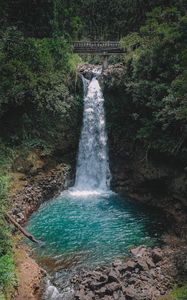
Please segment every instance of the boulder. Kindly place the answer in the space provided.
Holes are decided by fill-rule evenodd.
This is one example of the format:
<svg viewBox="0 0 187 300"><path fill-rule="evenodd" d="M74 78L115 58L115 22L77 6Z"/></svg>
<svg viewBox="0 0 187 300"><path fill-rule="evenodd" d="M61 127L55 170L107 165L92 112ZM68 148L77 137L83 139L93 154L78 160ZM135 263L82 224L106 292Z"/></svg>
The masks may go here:
<svg viewBox="0 0 187 300"><path fill-rule="evenodd" d="M117 290L121 289L121 285L117 283L113 282L112 283L108 283L110 284L105 285L106 289L106 293L109 295L111 295Z"/></svg>
<svg viewBox="0 0 187 300"><path fill-rule="evenodd" d="M146 258L146 262L150 269L151 268L155 268L155 264L151 258L147 257Z"/></svg>
<svg viewBox="0 0 187 300"><path fill-rule="evenodd" d="M148 271L149 269L148 265L147 264L145 259L139 258L137 261L136 268L137 266L140 270L144 271Z"/></svg>
<svg viewBox="0 0 187 300"><path fill-rule="evenodd" d="M147 250L144 246L140 246L135 248L134 248L130 250L131 254L136 257L141 257L145 255Z"/></svg>
<svg viewBox="0 0 187 300"><path fill-rule="evenodd" d="M130 286L126 288L125 291L126 299L129 300L137 299L136 294L133 287L134 286Z"/></svg>
<svg viewBox="0 0 187 300"><path fill-rule="evenodd" d="M95 293L102 297L105 296L106 292L106 287L104 287L100 288L100 289L95 291Z"/></svg>
<svg viewBox="0 0 187 300"><path fill-rule="evenodd" d="M108 282L119 282L118 274L113 270L112 269L108 275Z"/></svg>
<svg viewBox="0 0 187 300"><path fill-rule="evenodd" d="M130 260L127 261L127 262L122 265L119 269L119 271L123 273L123 272L130 271L134 270L136 266L136 263L134 261Z"/></svg>

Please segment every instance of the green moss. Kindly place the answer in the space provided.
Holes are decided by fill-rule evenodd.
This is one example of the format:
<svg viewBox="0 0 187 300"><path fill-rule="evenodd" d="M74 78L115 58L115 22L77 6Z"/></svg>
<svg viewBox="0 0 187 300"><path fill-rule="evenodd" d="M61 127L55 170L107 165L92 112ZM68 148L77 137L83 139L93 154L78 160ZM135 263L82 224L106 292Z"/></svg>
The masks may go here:
<svg viewBox="0 0 187 300"><path fill-rule="evenodd" d="M186 285L182 287L177 289L171 293L171 298L172 296L174 300L186 300L187 298L187 283Z"/></svg>
<svg viewBox="0 0 187 300"><path fill-rule="evenodd" d="M187 298L187 284L183 286L184 287L178 288L176 289L169 294L160 298L160 300L186 300Z"/></svg>
<svg viewBox="0 0 187 300"><path fill-rule="evenodd" d="M5 296L0 290L0 300L6 300Z"/></svg>
<svg viewBox="0 0 187 300"><path fill-rule="evenodd" d="M15 268L13 256L13 251L11 235L10 230L4 218L4 214L8 206L7 199L8 190L10 179L10 177L4 173L1 168L0 177L0 299L6 299L8 294L10 294L16 282Z"/></svg>
<svg viewBox="0 0 187 300"><path fill-rule="evenodd" d="M0 259L0 289L6 293L10 292L16 283L15 269L13 255L12 251L10 251L5 255L1 256Z"/></svg>

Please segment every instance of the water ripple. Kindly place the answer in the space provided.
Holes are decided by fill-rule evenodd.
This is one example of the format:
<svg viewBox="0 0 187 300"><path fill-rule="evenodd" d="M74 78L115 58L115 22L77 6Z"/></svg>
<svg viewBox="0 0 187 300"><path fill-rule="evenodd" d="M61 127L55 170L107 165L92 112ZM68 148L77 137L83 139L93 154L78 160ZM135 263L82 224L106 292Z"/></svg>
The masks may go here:
<svg viewBox="0 0 187 300"><path fill-rule="evenodd" d="M59 255L64 258L72 256L72 263L74 260L74 265L78 264L87 265L92 265L110 261L117 257L123 256L129 247L142 244L151 245L158 242L159 238L164 231L164 226L158 217L140 207L135 205L126 199L120 197L114 193L108 194L93 194L86 197L80 194L77 196L71 191L62 193L61 196L42 205L38 212L33 215L29 221L28 226L28 230L36 236L36 238L45 242L44 246L35 250L40 257L56 257Z"/></svg>

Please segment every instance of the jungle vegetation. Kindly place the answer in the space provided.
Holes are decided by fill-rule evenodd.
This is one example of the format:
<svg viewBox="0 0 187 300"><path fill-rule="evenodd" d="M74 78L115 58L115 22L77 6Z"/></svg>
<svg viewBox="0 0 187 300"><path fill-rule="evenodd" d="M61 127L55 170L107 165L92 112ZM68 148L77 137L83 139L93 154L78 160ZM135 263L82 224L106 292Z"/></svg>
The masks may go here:
<svg viewBox="0 0 187 300"><path fill-rule="evenodd" d="M8 188L11 179L9 175L14 158L14 154L17 150L37 148L54 150L63 139L76 140L79 132L82 106L80 91L76 87L76 66L82 59L73 53L71 42L76 39L83 40L119 40L126 51L120 62L124 64L124 73L121 79L120 86L127 100L121 99L110 105L110 122L109 126L115 135L123 134L126 129L125 119L130 125L132 136L146 147L151 147L174 157L180 157L184 163L187 157L187 16L186 12L187 4L185 0L115 0L89 0L85 1L65 0L0 0L0 72L1 76L0 85L0 292L0 298L7 294L16 283L14 268L12 244L9 230L3 216L8 206Z"/></svg>

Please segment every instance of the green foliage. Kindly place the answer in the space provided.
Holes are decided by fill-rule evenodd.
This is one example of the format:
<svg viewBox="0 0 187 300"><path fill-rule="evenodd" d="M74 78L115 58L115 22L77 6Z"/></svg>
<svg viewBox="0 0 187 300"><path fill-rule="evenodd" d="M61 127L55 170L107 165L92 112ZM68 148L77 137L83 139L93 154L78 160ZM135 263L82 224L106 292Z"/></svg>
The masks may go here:
<svg viewBox="0 0 187 300"><path fill-rule="evenodd" d="M38 149L42 150L42 154L45 155L50 155L54 148L51 144L47 143L46 141L39 138L32 138L34 139L30 139L26 140L22 143L20 151L21 151L23 155L24 153L27 154L33 149Z"/></svg>
<svg viewBox="0 0 187 300"><path fill-rule="evenodd" d="M4 292L11 290L14 284L15 286L16 282L15 275L15 270L13 256L12 251L11 253L7 253L7 254L0 257L0 290L2 289L6 290Z"/></svg>
<svg viewBox="0 0 187 300"><path fill-rule="evenodd" d="M169 294L160 298L159 300L186 300L187 298L187 285L182 286L184 287L178 288L176 289Z"/></svg>
<svg viewBox="0 0 187 300"><path fill-rule="evenodd" d="M182 155L186 152L187 144L187 67L186 62L187 54L187 14L180 10L177 5L165 8L158 7L148 14L148 18L145 25L140 28L139 32L133 33L122 39L121 43L126 51L124 58L126 69L122 84L126 89L132 109L138 113L138 117L134 123L136 130L135 137L151 147L161 151L176 155Z"/></svg>
<svg viewBox="0 0 187 300"><path fill-rule="evenodd" d="M177 289L171 293L171 296L173 300L183 300L187 299L187 285L186 285L182 287Z"/></svg>
<svg viewBox="0 0 187 300"><path fill-rule="evenodd" d="M74 80L76 73L76 67L80 60L78 56L72 54L71 47L64 38L44 38L40 39L32 37L25 37L23 33L19 31L14 27L7 27L0 31L0 70L1 74L0 91L0 126L1 130L0 137L0 298L4 297L11 289L15 283L15 275L11 235L4 218L4 214L8 207L7 194L10 179L6 172L11 169L17 153L21 150L23 156L32 149L40 149L44 155L50 155L54 148L66 138L67 141L74 143L72 136L76 136L79 129L79 119L77 115L81 108L79 97L74 92Z"/></svg>
<svg viewBox="0 0 187 300"><path fill-rule="evenodd" d="M124 58L125 73L118 85L121 94L117 98L116 91L111 91L114 99L107 108L107 112L111 117L111 121L108 125L109 132L113 131L115 139L128 135L135 141L140 141L144 143L147 149L151 147L160 151L180 156L186 162L187 148L187 19L186 13L187 3L183 0L115 0L104 0L70 1L50 0L46 1L2 0L0 4L1 17L0 26L0 71L1 75L0 88L0 170L0 298L15 282L12 248L10 234L4 219L4 213L7 208L7 197L9 178L4 171L10 169L16 152L17 147L22 149L22 155L34 148L42 149L43 153L48 155L56 148L72 149L76 144L80 125L82 102L79 91L75 92L76 78L76 68L80 60L79 56L73 54L70 41L76 39L112 39L117 40L124 36L121 42L126 51ZM186 287L171 294L172 299L179 300L185 299ZM110 58L113 63L117 58ZM96 62L99 58L93 57Z"/></svg>
<svg viewBox="0 0 187 300"><path fill-rule="evenodd" d="M12 245L10 232L5 221L4 217L4 213L7 207L7 196L9 184L10 179L9 176L0 173L0 296L10 291L15 284L16 283L15 268L14 264L13 255Z"/></svg>
<svg viewBox="0 0 187 300"><path fill-rule="evenodd" d="M14 154L15 154L13 149L6 146L0 141L0 170L7 169L5 170L9 170L11 168L12 162L14 158Z"/></svg>
<svg viewBox="0 0 187 300"><path fill-rule="evenodd" d="M177 1L177 0L121 0L86 0L77 1L75 0L47 0L49 1L41 0L40 1L26 0L28 1L20 0L15 1L11 0L6 1L2 0L2 3L0 7L2 14L2 20L0 25L6 26L8 25L18 27L25 35L39 38L59 36L65 35L71 39L78 39L86 37L92 39L117 39L131 32L138 30L140 26L145 22L146 17L146 13L152 10L156 6L165 7L175 3L181 10L185 9L186 5L184 0Z"/></svg>
<svg viewBox="0 0 187 300"><path fill-rule="evenodd" d="M53 0L47 0L49 1L44 0L36 1L30 0L24 1L26 0L10 0L6 1L2 0L0 2L0 10L2 7L1 14L1 24L3 28L7 26L18 26L20 30L24 32L24 34L31 36L36 36L41 38L47 36L52 36L53 32L52 22L53 18Z"/></svg>
<svg viewBox="0 0 187 300"><path fill-rule="evenodd" d="M6 146L2 143L0 143L0 299L7 299L5 296L11 292L16 282L15 267L14 263L13 254L12 239L10 229L5 219L4 215L9 206L8 201L8 194L10 183L10 177L7 171L11 169L11 168L15 153L14 150Z"/></svg>
<svg viewBox="0 0 187 300"><path fill-rule="evenodd" d="M8 188L8 176L4 175L1 175L0 180L0 194L1 204L3 203L5 198L7 194Z"/></svg>
<svg viewBox="0 0 187 300"><path fill-rule="evenodd" d="M76 67L80 60L77 55L72 54L70 45L62 38L56 39L42 38L44 39L26 38L14 28L9 28L1 33L0 48L0 69L1 73L0 96L0 125L2 128L2 137L9 137L9 142L15 145L19 145L23 141L37 138L41 139L56 140L59 135L59 126L62 134L76 124L73 114L76 114L79 106L71 90L72 86L71 82L75 75Z"/></svg>

